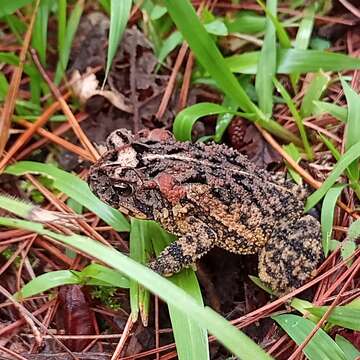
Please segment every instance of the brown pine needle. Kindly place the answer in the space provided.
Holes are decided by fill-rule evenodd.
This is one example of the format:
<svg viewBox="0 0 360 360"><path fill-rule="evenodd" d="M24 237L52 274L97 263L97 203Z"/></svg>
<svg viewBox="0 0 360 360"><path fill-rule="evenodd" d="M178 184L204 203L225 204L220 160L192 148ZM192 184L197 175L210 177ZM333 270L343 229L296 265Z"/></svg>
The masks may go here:
<svg viewBox="0 0 360 360"><path fill-rule="evenodd" d="M59 102L63 112L66 116L68 120L71 125L74 132L83 146L89 153L95 162L100 156L97 151L83 131L72 112L65 100L58 89L51 80L42 66L34 49L31 49L30 51L35 64L37 67L43 78L46 82L57 101Z"/></svg>
<svg viewBox="0 0 360 360"><path fill-rule="evenodd" d="M93 158L89 155L87 151L82 148L78 146L73 144L57 135L50 132L42 128L39 128L35 130L38 134L52 142L62 147L67 150L76 154L84 159L92 162ZM33 124L25 120L21 120L17 122L23 126L29 129L32 128Z"/></svg>
<svg viewBox="0 0 360 360"><path fill-rule="evenodd" d="M37 12L41 0L37 0L34 9L29 26L25 35L24 41L19 56L19 64L14 71L11 80L8 93L5 100L2 115L0 119L0 156L2 155L8 140L9 132L11 124L11 120L14 112L15 106L20 84L21 79L26 58L26 54L30 43ZM0 167L0 173L1 171L1 165Z"/></svg>
<svg viewBox="0 0 360 360"><path fill-rule="evenodd" d="M38 119L34 122L30 128L18 137L16 141L3 158L0 162L0 174L4 168L10 160L16 153L22 147L31 139L32 135L36 132L38 128L42 127L55 112L60 108L60 102L55 102L46 109L42 115L38 117ZM63 96L66 98L70 95L69 93Z"/></svg>

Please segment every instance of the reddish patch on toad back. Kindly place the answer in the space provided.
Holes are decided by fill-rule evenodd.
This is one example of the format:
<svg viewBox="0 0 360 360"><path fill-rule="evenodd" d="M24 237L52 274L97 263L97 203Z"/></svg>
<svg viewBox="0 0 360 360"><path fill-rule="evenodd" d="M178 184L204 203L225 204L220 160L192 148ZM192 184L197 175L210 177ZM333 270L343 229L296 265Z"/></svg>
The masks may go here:
<svg viewBox="0 0 360 360"><path fill-rule="evenodd" d="M173 138L173 136L171 132L162 128L155 128L157 129L148 130L150 129L145 129L141 130L138 134L139 137L146 140L150 140L160 142L164 142L172 138Z"/></svg>
<svg viewBox="0 0 360 360"><path fill-rule="evenodd" d="M161 192L170 203L174 204L178 203L180 199L184 197L186 193L185 189L181 186L177 185L176 179L171 175L166 173L162 173L157 176L155 180L157 183Z"/></svg>

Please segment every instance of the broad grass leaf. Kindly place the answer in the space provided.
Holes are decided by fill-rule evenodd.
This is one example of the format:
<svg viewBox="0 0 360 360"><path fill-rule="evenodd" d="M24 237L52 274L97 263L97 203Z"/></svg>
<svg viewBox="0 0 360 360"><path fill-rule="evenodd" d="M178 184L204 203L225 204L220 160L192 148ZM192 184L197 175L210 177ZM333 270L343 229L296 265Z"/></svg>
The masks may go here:
<svg viewBox="0 0 360 360"><path fill-rule="evenodd" d="M265 30L266 20L265 16L261 16L254 12L250 11L241 11L234 14L234 17L225 20L225 23L228 29L229 33L239 33L252 34L261 32Z"/></svg>
<svg viewBox="0 0 360 360"><path fill-rule="evenodd" d="M80 277L78 276L76 271L68 270L61 270L57 271L54 271L40 275L33 279L25 285L22 288L20 292L14 295L18 298L25 298L33 296L41 293L53 288L64 285L77 284L81 283Z"/></svg>
<svg viewBox="0 0 360 360"><path fill-rule="evenodd" d="M319 329L310 341L305 347L303 351L309 360L329 359L334 360L347 360L344 353L330 336L323 330ZM315 324L309 320L299 316L291 314L285 314L272 317L299 346L306 338L314 328Z"/></svg>
<svg viewBox="0 0 360 360"><path fill-rule="evenodd" d="M191 318L186 316L174 306L169 305L169 312L174 334L178 354L180 359L209 359L209 349L207 337L207 331ZM204 306L199 284L194 272L192 269L186 269L168 279L176 285L181 288L195 300L200 306ZM157 257L164 248L177 239L176 237L166 232L155 222L148 222L148 234L152 239L152 243Z"/></svg>
<svg viewBox="0 0 360 360"><path fill-rule="evenodd" d="M94 195L90 190L86 182L82 180L77 176L59 169L52 165L28 161L22 161L10 166L5 169L6 173L18 176L28 173L42 174L53 179L54 181L54 187L72 198L85 207L93 212L108 224L112 226L115 231L129 231L129 224L123 215L118 211L105 204Z"/></svg>
<svg viewBox="0 0 360 360"><path fill-rule="evenodd" d="M347 360L354 360L359 359L360 355L360 351L348 340L342 336L341 336L337 334L335 337L335 341L340 348L342 349L346 356Z"/></svg>
<svg viewBox="0 0 360 360"><path fill-rule="evenodd" d="M308 86L306 92L304 96L300 110L300 113L303 118L308 117L312 114L314 105L313 101L318 101L321 97L323 93L326 89L330 81L330 76L321 71L316 73L314 77Z"/></svg>
<svg viewBox="0 0 360 360"><path fill-rule="evenodd" d="M28 4L32 3L32 0L13 0L9 1L5 0L6 1L2 1L0 5L0 17L2 17L6 15L9 15L13 13L18 9Z"/></svg>
<svg viewBox="0 0 360 360"><path fill-rule="evenodd" d="M21 291L15 294L17 298L25 298L39 294L48 290L59 286L75 284L84 285L91 285L112 286L124 288L129 288L129 280L117 271L106 267L102 265L93 263L87 266L82 271L66 270L62 270L54 271L42 274L31 280L27 284L22 287Z"/></svg>
<svg viewBox="0 0 360 360"><path fill-rule="evenodd" d="M235 355L244 360L267 360L272 359L265 351L244 334L233 326L225 319L210 308L200 306L194 299L183 290L166 279L128 257L113 249L85 236L75 234L68 236L56 233L45 229L42 225L22 220L0 217L0 225L18 228L35 232L48 237L79 250L97 259L107 265L119 271L130 278L139 282L145 287L182 313L186 316L190 317L201 326L208 329L217 339Z"/></svg>
<svg viewBox="0 0 360 360"><path fill-rule="evenodd" d="M345 123L347 122L348 113L347 108L343 107L340 106L335 104L322 101L313 101L314 106L312 110L313 111L313 115L320 115L325 113L329 113L330 114L339 120Z"/></svg>
<svg viewBox="0 0 360 360"><path fill-rule="evenodd" d="M103 286L110 286L122 288L129 288L129 279L117 271L97 263L91 263L78 273L78 276L80 276L82 284L91 285L99 285L96 281L100 281Z"/></svg>
<svg viewBox="0 0 360 360"><path fill-rule="evenodd" d="M357 331L360 331L360 309L353 308L346 306L336 306L331 312L326 321L332 324ZM311 307L306 309L311 313L321 318L329 308L328 306L320 306L318 307Z"/></svg>
<svg viewBox="0 0 360 360"><path fill-rule="evenodd" d="M360 69L360 59L351 57L343 54L317 50L289 49L278 49L277 66L277 74L305 73L310 72L317 72L321 70L326 71L340 71L354 69ZM224 60L232 72L248 74L256 74L260 51L255 51L229 57Z"/></svg>

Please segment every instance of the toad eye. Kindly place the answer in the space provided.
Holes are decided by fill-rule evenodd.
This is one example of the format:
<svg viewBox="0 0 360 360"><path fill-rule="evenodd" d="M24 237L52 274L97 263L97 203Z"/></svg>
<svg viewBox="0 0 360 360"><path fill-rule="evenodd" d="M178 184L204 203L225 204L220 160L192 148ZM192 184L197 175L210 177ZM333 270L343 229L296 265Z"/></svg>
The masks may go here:
<svg viewBox="0 0 360 360"><path fill-rule="evenodd" d="M134 190L132 186L130 184L126 183L116 183L118 184L114 184L113 187L117 193L121 196L127 197L132 195Z"/></svg>

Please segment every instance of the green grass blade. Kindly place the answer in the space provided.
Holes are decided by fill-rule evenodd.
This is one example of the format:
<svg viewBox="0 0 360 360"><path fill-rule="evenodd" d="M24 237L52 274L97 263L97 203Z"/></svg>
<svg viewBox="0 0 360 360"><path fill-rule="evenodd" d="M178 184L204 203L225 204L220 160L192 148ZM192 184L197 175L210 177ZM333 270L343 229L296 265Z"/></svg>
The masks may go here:
<svg viewBox="0 0 360 360"><path fill-rule="evenodd" d="M347 127L346 132L346 136L345 149L347 150L351 148L360 138L360 97L348 84L345 80L341 79L341 83L344 90L345 96L347 101L348 109ZM359 166L359 161L355 160L352 164L349 165L349 170L354 178L354 182L358 182L360 173Z"/></svg>
<svg viewBox="0 0 360 360"><path fill-rule="evenodd" d="M300 134L304 147L306 153L309 160L312 160L314 156L312 147L311 146L308 140L305 128L301 116L297 110L294 103L291 98L284 86L275 78L273 78L274 83L277 89L278 90L285 101L292 115L299 130Z"/></svg>
<svg viewBox="0 0 360 360"><path fill-rule="evenodd" d="M321 222L322 242L323 250L326 257L329 251L329 243L331 239L333 223L334 213L336 203L339 196L346 185L342 184L338 184L333 187L329 189L324 198L322 206L321 215Z"/></svg>
<svg viewBox="0 0 360 360"><path fill-rule="evenodd" d="M278 49L277 68L277 74L290 74L295 72L299 73L316 72L321 70L326 71L340 71L354 69L360 69L360 59L351 57L343 54L316 50L290 49ZM257 74L257 65L260 52L257 51L236 55L226 58L225 61L231 71L236 73L253 74Z"/></svg>
<svg viewBox="0 0 360 360"><path fill-rule="evenodd" d="M294 44L294 48L299 49L307 49L309 45L314 24L315 12L316 4L311 4L305 11L304 17L300 23L299 26ZM292 73L290 77L293 87L296 88L297 83L300 76L300 73Z"/></svg>
<svg viewBox="0 0 360 360"><path fill-rule="evenodd" d="M308 117L312 114L314 106L314 101L318 101L321 97L323 93L326 89L330 81L330 76L321 71L314 76L314 77L308 87L304 96L300 110L300 114L303 118Z"/></svg>
<svg viewBox="0 0 360 360"><path fill-rule="evenodd" d="M209 359L209 349L207 337L207 331L195 321L191 318L186 316L174 306L169 305L169 312L173 329L177 350L180 359L195 359L204 360ZM204 307L202 296L198 282L193 269L186 269L168 279L176 285L181 288L195 300L200 306ZM148 222L149 230L148 234L151 239L157 257L162 250L172 242L176 240L176 237L167 233L155 222Z"/></svg>
<svg viewBox="0 0 360 360"><path fill-rule="evenodd" d="M67 4L67 0L58 0L57 18L58 24L58 49L62 49L65 47L66 31L67 20L66 15Z"/></svg>
<svg viewBox="0 0 360 360"><path fill-rule="evenodd" d="M297 147L292 143L283 146L283 148L291 157L294 161L295 160L298 164L301 159L301 155ZM286 161L286 166L291 176L296 183L300 185L302 184L302 178Z"/></svg>
<svg viewBox="0 0 360 360"><path fill-rule="evenodd" d="M92 263L87 266L81 271L76 274L81 278L81 283L87 285L98 285L98 281L103 286L111 286L121 288L130 288L129 279L117 271L96 263Z"/></svg>
<svg viewBox="0 0 360 360"><path fill-rule="evenodd" d="M71 49L72 45L73 39L77 30L84 7L84 0L78 0L75 5L71 13L67 22L65 38L61 49L59 42L58 47L59 58L56 69L54 78L54 82L57 86L59 84L64 74L68 64Z"/></svg>
<svg viewBox="0 0 360 360"><path fill-rule="evenodd" d="M241 11L237 13L236 12L234 18L225 19L225 25L227 26L229 33L238 33L253 34L265 31L266 19L264 16L259 16L257 13L249 11Z"/></svg>
<svg viewBox="0 0 360 360"><path fill-rule="evenodd" d="M224 22L219 19L216 19L208 23L204 24L204 27L208 33L218 36L227 36L228 34L228 30Z"/></svg>
<svg viewBox="0 0 360 360"><path fill-rule="evenodd" d="M15 294L18 299L30 297L35 295L40 294L50 289L60 286L74 284L80 284L81 280L77 274L78 272L70 270L60 270L47 273L40 275L32 280L22 287L21 291Z"/></svg>
<svg viewBox="0 0 360 360"><path fill-rule="evenodd" d="M178 113L174 121L173 128L173 132L176 139L182 141L191 141L191 134L193 126L199 118L210 115L225 114L232 112L227 108L217 104L204 102L206 103L199 103L186 108Z"/></svg>
<svg viewBox="0 0 360 360"><path fill-rule="evenodd" d="M56 287L60 286L73 284L90 285L113 286L123 288L129 288L129 280L117 271L95 263L87 266L82 271L66 270L62 270L41 274L27 283L15 296L19 298L25 298L39 294Z"/></svg>
<svg viewBox="0 0 360 360"><path fill-rule="evenodd" d="M335 337L335 341L338 346L342 349L346 356L347 360L354 360L359 359L360 355L360 351L349 341L345 338L337 334Z"/></svg>
<svg viewBox="0 0 360 360"><path fill-rule="evenodd" d="M337 148L336 148L330 140L320 133L319 136L321 140L328 148L331 152L333 156L337 161L340 159L341 155ZM359 199L360 199L360 185L358 181L355 178L354 174L348 168L345 170L348 178L350 182L350 185L355 192Z"/></svg>
<svg viewBox="0 0 360 360"><path fill-rule="evenodd" d="M13 198L9 196L1 195L0 193L0 200L1 208L16 214L17 215L26 219L28 219L29 216L34 209L35 205Z"/></svg>
<svg viewBox="0 0 360 360"><path fill-rule="evenodd" d="M353 308L346 306L336 306L331 312L327 320L329 323L349 329L353 330L358 331L360 330L360 309ZM311 307L306 309L311 313L319 317L322 317L328 309L328 306L320 306L318 307Z"/></svg>
<svg viewBox="0 0 360 360"><path fill-rule="evenodd" d="M268 355L257 345L253 341L210 308L200 306L193 298L184 291L166 279L121 253L94 240L85 236L75 235L67 236L47 230L39 224L21 220L0 217L0 225L28 230L51 238L70 246L98 259L105 264L119 271L132 279L137 281L152 292L156 294L170 305L175 307L186 316L189 316L201 326L208 329L217 339L221 343L237 356L243 360L268 360L272 358Z"/></svg>
<svg viewBox="0 0 360 360"><path fill-rule="evenodd" d="M110 70L113 59L115 55L123 34L125 30L126 26L130 13L131 8L132 0L120 0L122 1L115 0L111 0L110 15L110 21L109 42L107 56L107 61L105 73L104 83L105 83Z"/></svg>
<svg viewBox="0 0 360 360"><path fill-rule="evenodd" d="M350 241L356 241L360 236L360 219L359 219L355 221L354 221L350 226L348 230L347 237Z"/></svg>
<svg viewBox="0 0 360 360"><path fill-rule="evenodd" d="M2 17L6 15L9 15L13 13L18 9L32 2L32 0L14 0L10 1L4 0L6 1L2 1L0 5L0 17Z"/></svg>
<svg viewBox="0 0 360 360"><path fill-rule="evenodd" d="M132 218L131 220L130 243L130 257L137 262L144 265L148 263L150 253L149 248L150 242L148 236L148 222ZM147 298L147 295L143 293L148 291L137 282L132 280L130 282L130 298L131 312L134 323L137 320L139 312L141 309L142 318L144 325L148 325L147 324L148 313L145 311L146 307L143 301Z"/></svg>
<svg viewBox="0 0 360 360"><path fill-rule="evenodd" d="M321 115L325 113L328 113L332 115L332 116L345 123L347 122L348 112L347 108L334 104L322 101L313 101L314 106L312 110L313 110L313 115L318 116L316 115Z"/></svg>
<svg viewBox="0 0 360 360"><path fill-rule="evenodd" d="M121 213L102 202L91 192L86 182L74 175L57 168L53 165L27 161L23 161L10 166L5 171L6 173L18 176L27 173L41 174L49 177L54 180L54 187L66 194L88 209L92 211L108 224L112 226L117 231L129 231L129 225L127 221Z"/></svg>
<svg viewBox="0 0 360 360"><path fill-rule="evenodd" d="M269 16L270 14L276 16L277 6L277 0L267 0L267 14L266 27L264 39L260 54L255 82L255 86L259 107L265 115L269 117L272 115L273 101L273 92L274 88L272 80L276 72L276 31L273 23Z"/></svg>
<svg viewBox="0 0 360 360"><path fill-rule="evenodd" d="M162 44L157 56L158 58L159 63L163 63L165 59L171 51L173 51L176 47L182 43L183 39L183 38L180 32L176 31L174 31Z"/></svg>
<svg viewBox="0 0 360 360"><path fill-rule="evenodd" d="M276 8L272 10L270 10L266 7L264 5L261 0L257 0L258 3L263 9L266 14L267 18L271 21L277 34L281 47L286 48L291 48L291 41L284 27L280 21L278 19L276 15ZM266 32L265 37L267 33L267 29Z"/></svg>
<svg viewBox="0 0 360 360"><path fill-rule="evenodd" d="M350 148L350 149L343 154L330 174L319 189L315 191L312 195L308 197L305 208L305 211L308 211L316 205L323 197L326 193L333 185L348 166L354 161L360 157L360 140Z"/></svg>
<svg viewBox="0 0 360 360"><path fill-rule="evenodd" d="M224 114L219 114L217 119L214 138L214 141L218 143L221 142L223 136L227 128L231 122L235 114L231 113L222 113ZM237 111L237 106L235 102L231 99L229 97L225 96L222 105L232 111Z"/></svg>
<svg viewBox="0 0 360 360"><path fill-rule="evenodd" d="M347 360L343 352L329 335L323 330L319 329L314 336L306 346L303 351L309 360L329 359L334 360ZM302 343L314 328L315 324L309 320L296 315L289 314L285 314L272 317L287 333L299 346Z"/></svg>
<svg viewBox="0 0 360 360"><path fill-rule="evenodd" d="M47 36L48 30L48 22L50 7L50 0L42 0L37 13L32 36L32 45L37 51L41 62L45 67L46 63Z"/></svg>

